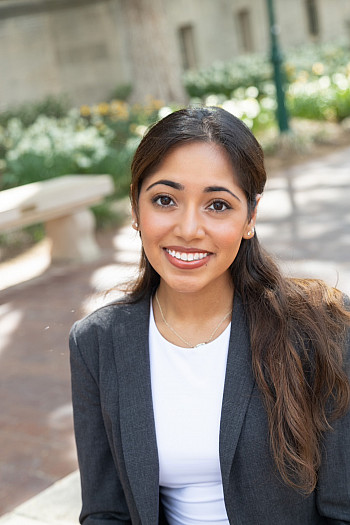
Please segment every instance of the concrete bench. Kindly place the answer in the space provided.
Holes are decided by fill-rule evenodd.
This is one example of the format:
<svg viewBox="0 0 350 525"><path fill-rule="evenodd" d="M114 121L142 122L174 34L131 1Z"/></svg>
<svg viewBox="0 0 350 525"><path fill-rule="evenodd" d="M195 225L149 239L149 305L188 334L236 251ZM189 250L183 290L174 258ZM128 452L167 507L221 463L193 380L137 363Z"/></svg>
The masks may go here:
<svg viewBox="0 0 350 525"><path fill-rule="evenodd" d="M88 261L96 259L100 252L94 235L95 225L94 217L89 207L97 204L114 191L112 178L108 175L67 175L52 179L29 184L6 190L0 192L0 232L5 232L40 222L44 223L47 236L51 239L51 255L52 261L61 262Z"/></svg>

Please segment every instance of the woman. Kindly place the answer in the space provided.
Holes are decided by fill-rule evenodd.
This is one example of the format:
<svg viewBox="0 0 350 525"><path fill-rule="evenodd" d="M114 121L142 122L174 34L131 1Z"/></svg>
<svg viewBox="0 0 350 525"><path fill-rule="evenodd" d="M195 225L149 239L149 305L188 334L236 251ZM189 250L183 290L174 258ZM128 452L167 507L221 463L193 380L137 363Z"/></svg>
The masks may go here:
<svg viewBox="0 0 350 525"><path fill-rule="evenodd" d="M266 178L261 147L243 123L222 109L216 108L183 109L166 117L150 129L139 145L132 164L131 198L134 228L139 231L143 245L139 276L121 302L105 306L74 325L70 337L74 417L83 496L81 523L183 524L298 525L350 523L350 417L348 409L350 393L345 352L349 345L348 330L350 318L341 293L316 280L286 279L259 245L255 231L257 209Z"/></svg>

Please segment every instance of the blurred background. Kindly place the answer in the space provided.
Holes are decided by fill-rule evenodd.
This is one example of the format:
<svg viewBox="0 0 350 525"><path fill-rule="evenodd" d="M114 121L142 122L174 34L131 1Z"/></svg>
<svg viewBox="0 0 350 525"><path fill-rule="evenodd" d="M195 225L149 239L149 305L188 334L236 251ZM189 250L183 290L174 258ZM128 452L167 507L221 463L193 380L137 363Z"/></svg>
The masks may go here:
<svg viewBox="0 0 350 525"><path fill-rule="evenodd" d="M158 0L0 0L0 176L0 190L69 173L110 173L114 178L116 197L124 197L128 192L130 159L146 127L168 112L187 104L221 105L245 121L262 143L268 156L279 150L276 87L271 52L271 34L278 38L277 60L282 68L286 106L291 120L288 125L294 132L294 142L300 152L311 144L335 141L350 124L350 2L346 0ZM105 204L95 211L100 226L111 218L111 210ZM268 18L271 5L274 12L274 23ZM40 230L33 234L40 238Z"/></svg>
<svg viewBox="0 0 350 525"><path fill-rule="evenodd" d="M68 332L73 322L105 300L99 294L131 276L137 265L139 246L137 235L130 233L128 196L131 158L146 129L156 120L185 105L220 105L245 122L263 145L270 182L262 206L259 234L269 249L295 274L318 276L350 292L350 213L350 0L0 0L0 439L0 516L77 468L70 402ZM97 259L57 265L51 258L50 244L44 222L37 221L19 228L5 226L10 209L7 191L70 174L89 175L109 174L114 188L92 209L96 223L96 239L101 252Z"/></svg>

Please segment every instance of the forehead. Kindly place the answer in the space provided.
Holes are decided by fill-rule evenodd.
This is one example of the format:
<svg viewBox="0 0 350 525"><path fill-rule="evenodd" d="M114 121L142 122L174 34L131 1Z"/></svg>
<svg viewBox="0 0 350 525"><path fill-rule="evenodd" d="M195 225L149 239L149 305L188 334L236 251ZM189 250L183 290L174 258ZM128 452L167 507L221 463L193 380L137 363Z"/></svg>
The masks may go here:
<svg viewBox="0 0 350 525"><path fill-rule="evenodd" d="M206 185L209 183L221 183L238 185L238 181L232 163L228 154L222 146L212 142L191 142L191 143L179 145L167 153L162 161L152 173L146 177L147 183L151 183L157 179L165 175L169 178L179 179L178 181L187 184L194 183Z"/></svg>

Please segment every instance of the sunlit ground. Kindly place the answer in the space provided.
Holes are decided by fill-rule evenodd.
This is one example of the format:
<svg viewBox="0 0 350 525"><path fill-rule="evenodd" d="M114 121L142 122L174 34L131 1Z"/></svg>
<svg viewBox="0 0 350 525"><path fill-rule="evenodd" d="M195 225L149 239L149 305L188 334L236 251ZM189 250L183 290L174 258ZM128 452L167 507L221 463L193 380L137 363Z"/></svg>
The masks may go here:
<svg viewBox="0 0 350 525"><path fill-rule="evenodd" d="M51 260L50 255L50 241L47 239L44 240L35 245L24 253L14 258L0 264L0 291L22 282L28 281L44 273L49 268Z"/></svg>

